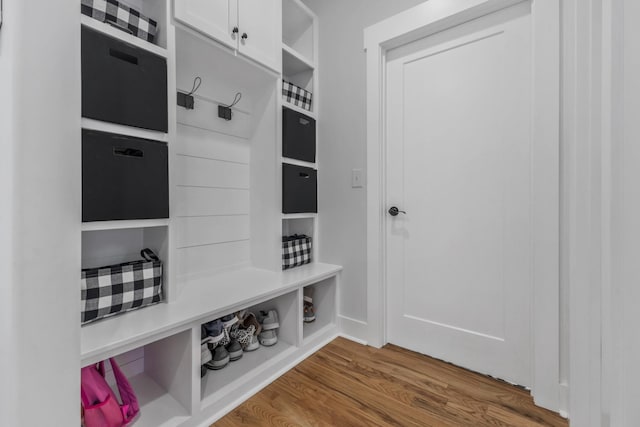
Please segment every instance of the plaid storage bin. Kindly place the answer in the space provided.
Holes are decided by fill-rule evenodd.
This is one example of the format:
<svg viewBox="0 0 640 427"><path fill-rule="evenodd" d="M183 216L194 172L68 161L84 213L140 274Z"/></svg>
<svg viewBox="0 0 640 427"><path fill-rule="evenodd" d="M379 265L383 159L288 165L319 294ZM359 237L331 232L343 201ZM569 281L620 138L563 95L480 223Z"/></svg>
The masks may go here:
<svg viewBox="0 0 640 427"><path fill-rule="evenodd" d="M163 298L162 285L162 276L163 268L162 261L148 248L140 252L144 260L129 262L116 265L86 269L82 270L81 291L82 310L81 315L81 323L84 324L125 312L162 302Z"/></svg>
<svg viewBox="0 0 640 427"><path fill-rule="evenodd" d="M312 244L312 238L305 235L295 235L291 236L283 236L282 241L282 269L284 270L310 263L311 262Z"/></svg>
<svg viewBox="0 0 640 427"><path fill-rule="evenodd" d="M157 22L141 14L140 12L120 1L112 0L82 0L81 5L81 12L85 15L102 22L110 24L119 29L149 42L153 42L157 33Z"/></svg>
<svg viewBox="0 0 640 427"><path fill-rule="evenodd" d="M283 80L283 99L288 102L294 105L302 108L306 110L311 111L312 103L312 93L301 88L289 82Z"/></svg>

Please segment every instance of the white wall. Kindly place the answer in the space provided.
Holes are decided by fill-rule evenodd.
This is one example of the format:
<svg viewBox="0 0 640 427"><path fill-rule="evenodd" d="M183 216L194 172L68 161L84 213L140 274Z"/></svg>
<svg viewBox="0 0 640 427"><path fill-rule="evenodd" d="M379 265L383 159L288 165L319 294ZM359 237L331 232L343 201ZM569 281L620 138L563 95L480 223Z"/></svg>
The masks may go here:
<svg viewBox="0 0 640 427"><path fill-rule="evenodd" d="M367 313L366 266L366 188L351 188L351 169L366 169L366 58L364 50L363 32L364 28L421 3L421 0L303 0L318 15L320 27L319 53L320 95L318 156L319 170L319 256L321 261L343 265L340 314L349 318L366 322ZM346 331L358 334L358 328Z"/></svg>
<svg viewBox="0 0 640 427"><path fill-rule="evenodd" d="M3 386L0 396L0 426L50 425L53 419L56 425L79 425L79 353L80 180L80 18L77 1L21 0L4 0L5 15L0 33L0 140L2 151L0 158L0 327L0 367Z"/></svg>
<svg viewBox="0 0 640 427"><path fill-rule="evenodd" d="M13 71L14 45L16 26L12 24L15 8L12 2L5 1L4 14L5 23L0 31L0 149L3 153L0 157L0 200L4 201L0 205L0 341L2 345L0 349L0 374L4 383L14 385L16 380L14 373L15 353L11 350L15 341L13 316L13 270L12 266L13 240L12 232L13 222L13 159L14 155L13 144L13 89L14 75ZM13 387L3 387L0 393L0 424L7 425L16 425L16 402Z"/></svg>

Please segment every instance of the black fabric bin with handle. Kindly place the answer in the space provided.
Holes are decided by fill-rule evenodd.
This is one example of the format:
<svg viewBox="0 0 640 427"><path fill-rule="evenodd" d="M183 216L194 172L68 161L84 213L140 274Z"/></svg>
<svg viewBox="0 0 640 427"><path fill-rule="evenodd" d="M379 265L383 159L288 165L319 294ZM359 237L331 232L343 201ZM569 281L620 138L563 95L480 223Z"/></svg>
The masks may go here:
<svg viewBox="0 0 640 427"><path fill-rule="evenodd" d="M82 222L99 221L169 218L168 161L168 148L167 143L84 129L82 135Z"/></svg>
<svg viewBox="0 0 640 427"><path fill-rule="evenodd" d="M82 38L82 51L81 55L82 71L82 117L113 123L163 132L168 131L167 66L166 59L142 49L115 39L83 26L81 34Z"/></svg>
<svg viewBox="0 0 640 427"><path fill-rule="evenodd" d="M287 214L296 213L317 213L317 171L314 169L285 163L283 166L283 213Z"/></svg>
<svg viewBox="0 0 640 427"><path fill-rule="evenodd" d="M283 157L291 158L308 162L315 163L316 157L316 121L312 118L306 115L285 107L283 107Z"/></svg>

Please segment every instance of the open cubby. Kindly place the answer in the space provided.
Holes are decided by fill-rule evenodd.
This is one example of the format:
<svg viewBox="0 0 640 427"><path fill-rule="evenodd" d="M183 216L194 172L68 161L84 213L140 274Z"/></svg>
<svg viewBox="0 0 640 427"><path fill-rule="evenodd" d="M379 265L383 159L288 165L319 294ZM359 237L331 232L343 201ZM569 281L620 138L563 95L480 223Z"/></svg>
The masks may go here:
<svg viewBox="0 0 640 427"><path fill-rule="evenodd" d="M306 6L301 1L295 0L283 0L282 11L283 33L283 43L308 59L313 60L315 54L314 47L314 17Z"/></svg>
<svg viewBox="0 0 640 427"><path fill-rule="evenodd" d="M208 371L206 376L201 381L201 388L202 406L206 407L213 404L219 399L253 378L258 373L270 367L295 351L298 345L298 290L296 290L247 308L256 315L260 310L269 310L274 309L278 312L280 327L278 331L278 341L276 345L268 347L263 346L252 352L245 352L240 360L230 363L224 368L218 371Z"/></svg>
<svg viewBox="0 0 640 427"><path fill-rule="evenodd" d="M127 0L126 4L139 12L143 15L157 22L157 33L153 43L163 48L167 49L167 15L168 9L167 4L168 0ZM124 31L113 28L124 36L122 38L136 37ZM111 27L111 25L101 23L95 19L95 23Z"/></svg>
<svg viewBox="0 0 640 427"><path fill-rule="evenodd" d="M137 396L140 406L140 417L135 423L136 427L170 427L179 426L190 418L192 403L192 390L190 380L192 372L191 330L187 330L117 356L115 358L123 372L127 377ZM107 363L107 380L118 396L118 391L111 370L110 364Z"/></svg>
<svg viewBox="0 0 640 427"><path fill-rule="evenodd" d="M316 262L318 253L317 244L316 215L314 214L294 214L288 215L282 220L282 236L301 235L305 235L312 238L312 247L311 262Z"/></svg>
<svg viewBox="0 0 640 427"><path fill-rule="evenodd" d="M145 248L149 248L155 252L164 263L168 256L168 231L167 226L158 226L156 227L148 227L86 231L82 232L82 268L92 268L138 260L142 259L139 252Z"/></svg>
<svg viewBox="0 0 640 427"><path fill-rule="evenodd" d="M313 338L315 334L320 334L336 325L336 294L337 278L334 276L304 288L304 290L311 289L313 293L313 303L315 310L316 320L310 323L303 323L303 338L305 342ZM301 313L303 309L301 306Z"/></svg>

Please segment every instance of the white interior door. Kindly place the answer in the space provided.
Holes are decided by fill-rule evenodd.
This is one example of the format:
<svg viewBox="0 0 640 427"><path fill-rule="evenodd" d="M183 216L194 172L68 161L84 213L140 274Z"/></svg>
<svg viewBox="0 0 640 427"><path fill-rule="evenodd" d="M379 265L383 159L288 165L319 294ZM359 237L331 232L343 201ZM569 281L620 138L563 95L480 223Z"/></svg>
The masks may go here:
<svg viewBox="0 0 640 427"><path fill-rule="evenodd" d="M386 161L387 209L394 206L407 213L387 217L387 341L480 372L523 385L530 385L532 250L532 170L531 166L532 60L530 4L522 4L456 27L391 51L387 57L387 146Z"/></svg>

